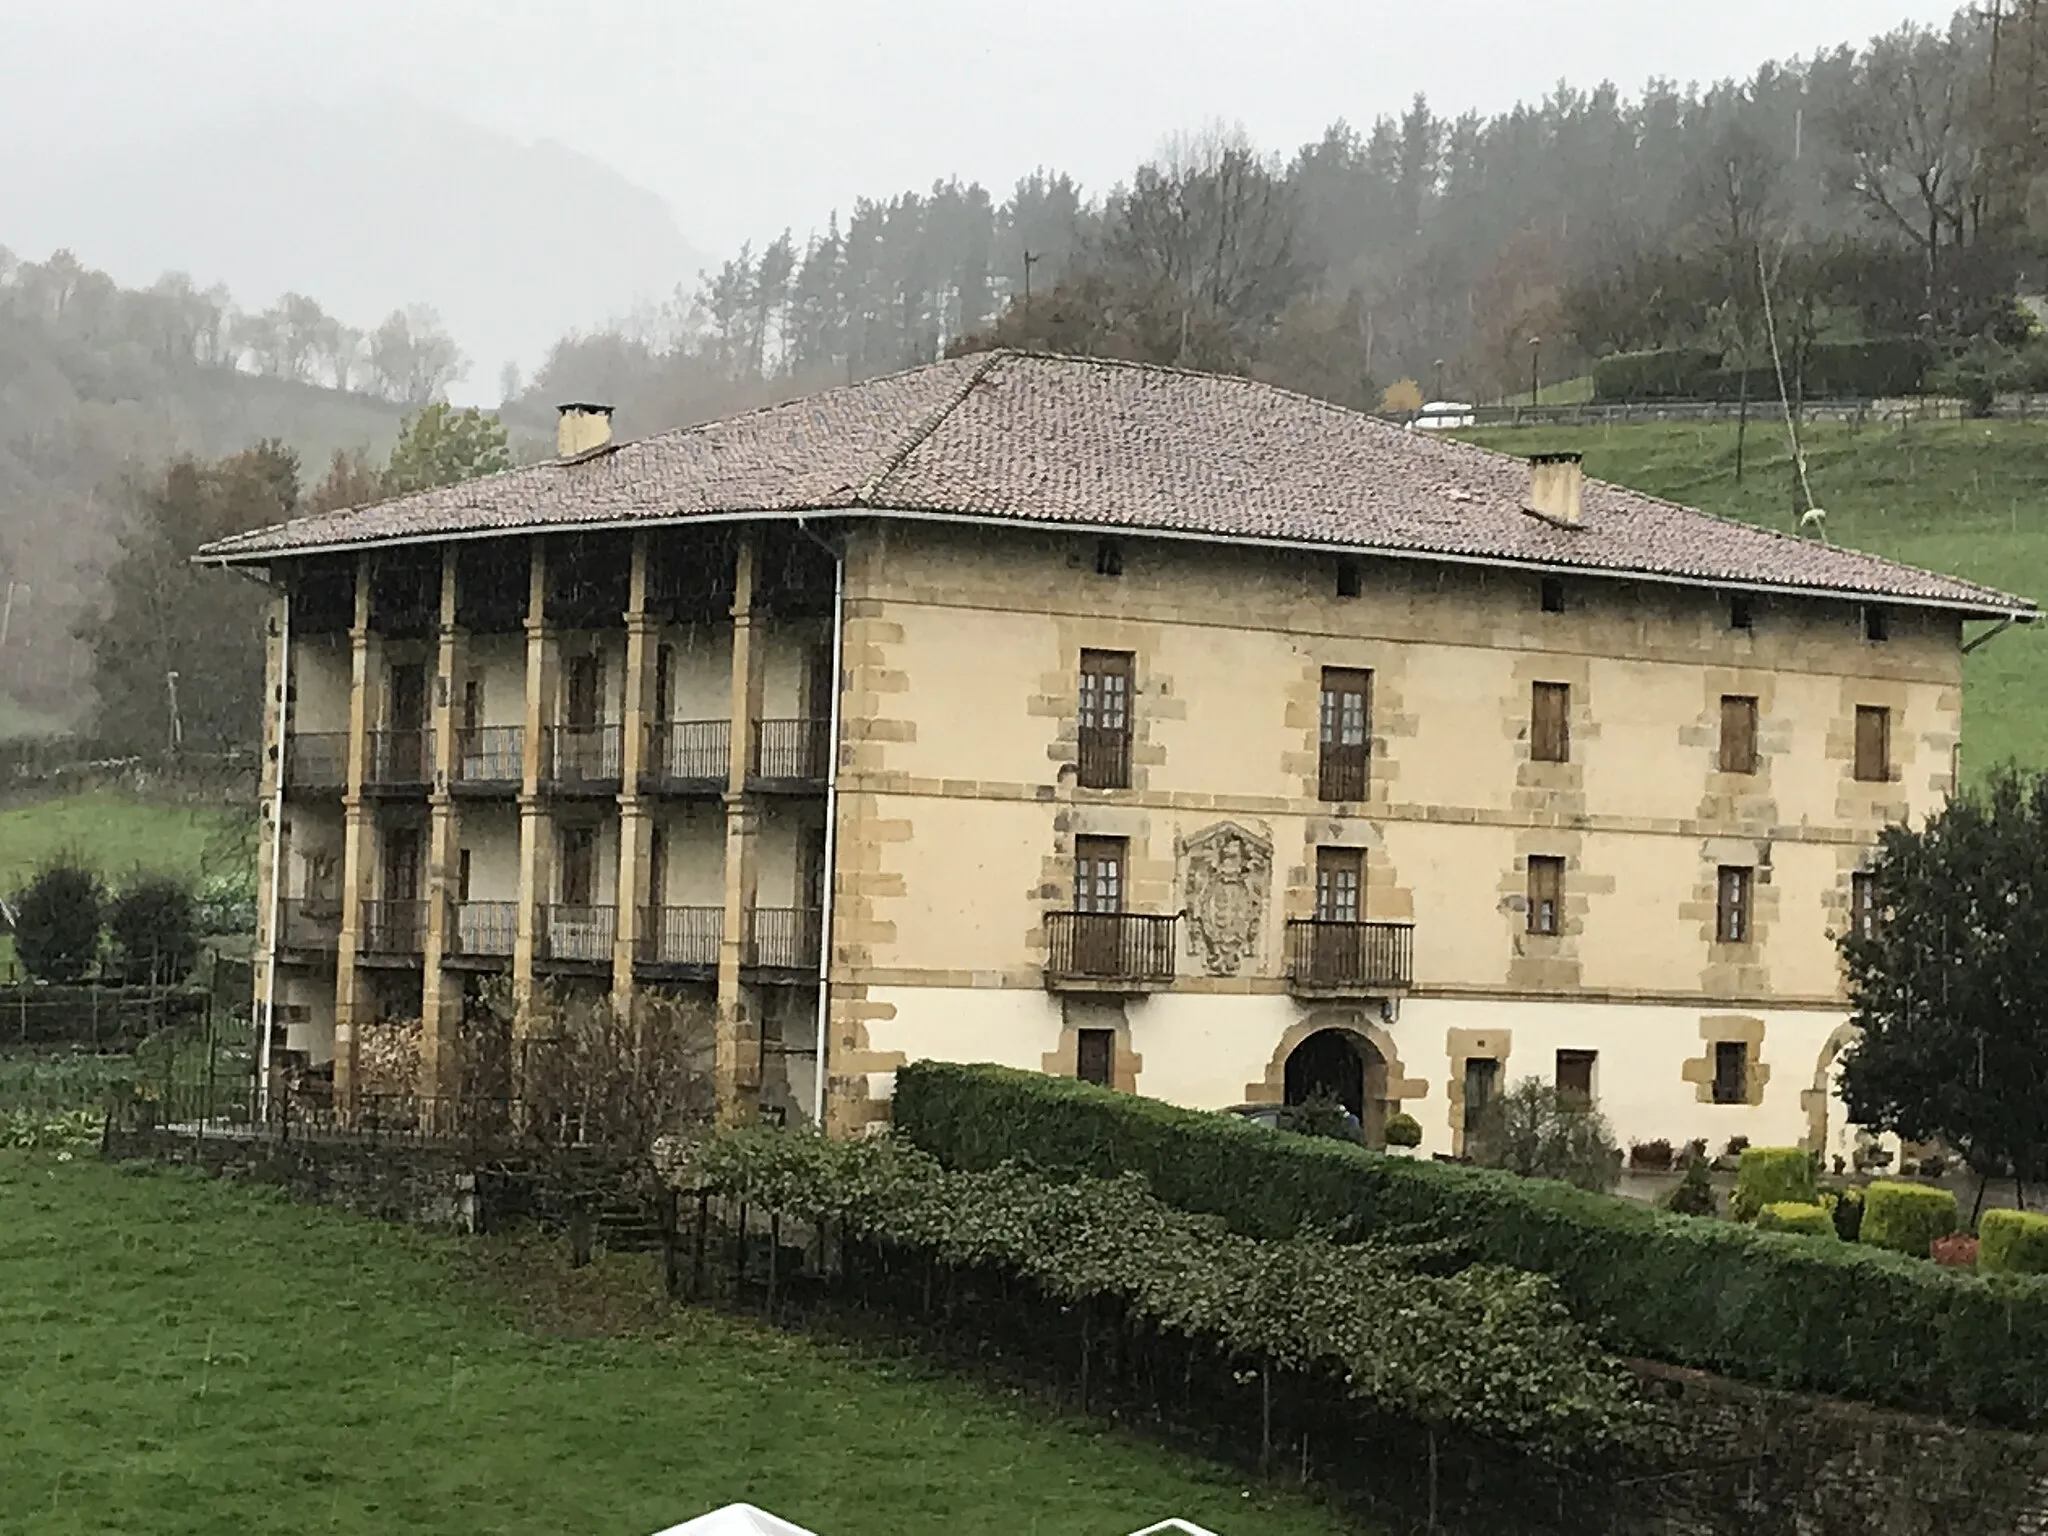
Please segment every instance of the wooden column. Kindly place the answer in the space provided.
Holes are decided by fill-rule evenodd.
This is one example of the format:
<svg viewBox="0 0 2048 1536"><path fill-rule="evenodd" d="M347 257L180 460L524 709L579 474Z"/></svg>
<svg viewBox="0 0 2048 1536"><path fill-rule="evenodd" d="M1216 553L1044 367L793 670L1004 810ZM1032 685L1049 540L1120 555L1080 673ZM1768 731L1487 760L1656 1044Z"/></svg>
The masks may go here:
<svg viewBox="0 0 2048 1536"><path fill-rule="evenodd" d="M717 978L716 1013L716 1098L720 1124L739 1124L753 1118L760 1078L760 1021L742 980L757 884L758 811L747 799L746 784L753 757L754 726L761 713L762 659L755 595L759 537L749 533L737 549L733 600L728 780L724 800L726 823L722 931Z"/></svg>
<svg viewBox="0 0 2048 1536"><path fill-rule="evenodd" d="M252 965L253 1007L259 1064L274 1060L277 952L281 939L282 904L288 893L289 858L281 797L288 743L289 718L287 677L288 600L281 595L273 600L266 628L264 702L259 787L260 820L257 853L257 935ZM269 1053L262 1049L266 1031L274 1047ZM268 1103L269 1085L264 1085L264 1102Z"/></svg>
<svg viewBox="0 0 2048 1536"><path fill-rule="evenodd" d="M458 891L460 828L451 781L458 753L456 701L464 663L464 637L458 626L456 548L452 545L443 548L439 610L439 640L431 707L433 766L425 897L426 919L423 953L422 1028L417 1092L434 1099L447 1099L460 1092L459 1030L461 1019L460 983L443 969Z"/></svg>
<svg viewBox="0 0 2048 1536"><path fill-rule="evenodd" d="M547 563L545 541L537 536L532 543L527 617L525 623L527 645L522 780L520 799L520 861L517 920L512 975L517 1014L514 1022L515 1072L519 1042L529 1028L541 908L550 897L552 820L541 791L545 773L545 730L550 720L555 687L557 641L546 620Z"/></svg>
<svg viewBox="0 0 2048 1536"><path fill-rule="evenodd" d="M337 948L334 1041L334 1094L337 1107L346 1112L354 1096L355 1030L366 1021L363 977L358 963L365 903L374 895L375 832L372 809L363 792L369 769L370 733L376 718L376 692L382 648L371 627L373 558L363 553L356 561L353 623L350 632L352 662L343 807L344 822L341 926Z"/></svg>
<svg viewBox="0 0 2048 1536"><path fill-rule="evenodd" d="M642 797L640 785L649 739L654 664L658 646L658 622L648 613L649 536L641 532L632 539L628 609L624 617L626 637L621 726L621 785L619 799L619 864L615 886L616 911L613 968L613 1001L622 1014L631 1010L635 988L633 966L638 951L646 907L650 900L649 861L653 820L649 803Z"/></svg>

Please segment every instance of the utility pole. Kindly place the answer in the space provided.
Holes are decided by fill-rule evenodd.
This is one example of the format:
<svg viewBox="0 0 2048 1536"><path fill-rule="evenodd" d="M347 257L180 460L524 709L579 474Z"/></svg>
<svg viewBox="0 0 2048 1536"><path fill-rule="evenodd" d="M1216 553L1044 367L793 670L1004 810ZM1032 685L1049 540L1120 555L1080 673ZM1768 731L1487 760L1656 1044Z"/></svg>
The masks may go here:
<svg viewBox="0 0 2048 1536"><path fill-rule="evenodd" d="M182 749L182 728L177 689L179 674L176 670L167 670L166 677L170 715L169 748L174 756Z"/></svg>
<svg viewBox="0 0 2048 1536"><path fill-rule="evenodd" d="M1528 339L1531 352L1531 375L1530 403L1532 407L1539 403L1540 352L1541 336L1533 335Z"/></svg>
<svg viewBox="0 0 2048 1536"><path fill-rule="evenodd" d="M1027 309L1031 302L1032 296L1032 268L1039 261L1043 259L1041 254L1033 253L1026 248L1022 255L1024 282L1024 296Z"/></svg>
<svg viewBox="0 0 2048 1536"><path fill-rule="evenodd" d="M5 650L11 626L11 617L18 585L14 580L9 580L6 587L4 606L0 606L0 652ZM27 591L26 587L19 590Z"/></svg>

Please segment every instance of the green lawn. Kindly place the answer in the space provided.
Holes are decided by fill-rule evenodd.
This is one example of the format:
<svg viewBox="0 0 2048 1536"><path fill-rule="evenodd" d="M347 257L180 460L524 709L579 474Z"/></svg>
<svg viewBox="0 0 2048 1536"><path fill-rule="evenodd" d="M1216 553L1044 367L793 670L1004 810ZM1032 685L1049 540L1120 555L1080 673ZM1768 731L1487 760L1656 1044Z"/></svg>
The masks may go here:
<svg viewBox="0 0 2048 1536"><path fill-rule="evenodd" d="M102 1536L269 1531L645 1535L722 1503L744 1498L831 1536L933 1536L965 1530L1116 1536L1175 1514L1229 1536L1331 1536L1350 1528L1316 1504L1254 1490L1233 1475L961 1380L707 1313L660 1307L645 1263L616 1261L573 1272L479 1241L427 1235L164 1170L138 1174L80 1159L0 1151L0 1532Z"/></svg>
<svg viewBox="0 0 2048 1536"><path fill-rule="evenodd" d="M0 890L13 891L26 882L46 859L73 850L104 877L116 881L136 869L198 876L210 841L227 825L247 818L210 808L155 804L108 789L0 808Z"/></svg>
<svg viewBox="0 0 2048 1536"><path fill-rule="evenodd" d="M2048 423L1954 422L1899 426L1814 424L1805 428L1809 480L1832 542L1963 576L2048 604ZM1793 474L1783 423L1763 420L1750 425L1743 483L1735 482L1733 424L1636 424L1586 427L1482 429L1460 435L1515 455L1566 448L1584 452L1587 474L1671 498L1709 511L1788 531L1793 527ZM2002 634L1966 660L1964 759L1969 780L2007 759L2035 768L2048 766L2048 635L2039 627Z"/></svg>

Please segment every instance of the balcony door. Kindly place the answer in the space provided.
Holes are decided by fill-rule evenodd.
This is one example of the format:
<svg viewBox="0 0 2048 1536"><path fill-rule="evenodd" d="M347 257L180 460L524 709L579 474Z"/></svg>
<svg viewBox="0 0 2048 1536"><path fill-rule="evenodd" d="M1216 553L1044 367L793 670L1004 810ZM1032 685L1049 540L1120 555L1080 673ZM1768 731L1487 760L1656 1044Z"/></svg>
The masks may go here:
<svg viewBox="0 0 2048 1536"><path fill-rule="evenodd" d="M558 748L557 774L565 780L598 780L607 779L602 724L603 658L596 654L583 654L566 659L563 694L563 727Z"/></svg>
<svg viewBox="0 0 2048 1536"><path fill-rule="evenodd" d="M390 827L384 838L382 891L384 901L391 904L416 902L419 898L422 842L420 830L414 826Z"/></svg>
<svg viewBox="0 0 2048 1536"><path fill-rule="evenodd" d="M1322 674L1319 713L1318 798L1327 802L1361 801L1367 796L1369 775L1371 674L1359 669L1325 668Z"/></svg>
<svg viewBox="0 0 2048 1536"><path fill-rule="evenodd" d="M1079 837L1075 845L1075 969L1083 975L1115 975L1119 973L1125 891L1127 841L1121 838Z"/></svg>
<svg viewBox="0 0 2048 1536"><path fill-rule="evenodd" d="M1362 930L1364 859L1363 849L1326 847L1317 849L1314 918L1310 956L1311 980L1330 984L1361 980L1366 957L1362 951Z"/></svg>
<svg viewBox="0 0 2048 1536"><path fill-rule="evenodd" d="M560 850L559 884L560 904L566 908L589 909L595 900L597 853L597 830L589 826L568 826L561 829L559 842Z"/></svg>
<svg viewBox="0 0 2048 1536"><path fill-rule="evenodd" d="M379 776L408 783L428 777L426 739L428 716L426 669L422 662L394 664L388 673L386 760Z"/></svg>

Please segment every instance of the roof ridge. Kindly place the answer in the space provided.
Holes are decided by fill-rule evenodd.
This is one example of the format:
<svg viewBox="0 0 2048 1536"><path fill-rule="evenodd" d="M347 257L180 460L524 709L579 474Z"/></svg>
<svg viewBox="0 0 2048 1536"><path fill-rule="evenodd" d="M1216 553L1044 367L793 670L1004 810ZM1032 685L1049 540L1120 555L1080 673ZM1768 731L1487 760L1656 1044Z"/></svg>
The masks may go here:
<svg viewBox="0 0 2048 1536"><path fill-rule="evenodd" d="M905 440L855 492L853 499L855 505L869 505L881 486L909 457L915 450L931 437L972 391L1005 357L1005 351L995 350L971 370L967 378L911 432Z"/></svg>

